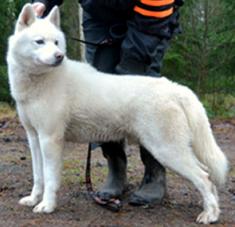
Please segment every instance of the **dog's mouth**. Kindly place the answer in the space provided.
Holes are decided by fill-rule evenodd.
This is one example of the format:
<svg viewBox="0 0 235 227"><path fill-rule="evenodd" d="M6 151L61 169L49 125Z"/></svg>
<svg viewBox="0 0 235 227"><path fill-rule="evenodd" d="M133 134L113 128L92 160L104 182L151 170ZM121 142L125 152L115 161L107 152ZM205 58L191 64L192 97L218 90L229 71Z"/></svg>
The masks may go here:
<svg viewBox="0 0 235 227"><path fill-rule="evenodd" d="M42 65L44 65L50 67L56 67L60 65L61 65L62 61L63 63L63 58L59 59L56 59L53 63L49 63L45 62L38 58L36 60L37 64Z"/></svg>

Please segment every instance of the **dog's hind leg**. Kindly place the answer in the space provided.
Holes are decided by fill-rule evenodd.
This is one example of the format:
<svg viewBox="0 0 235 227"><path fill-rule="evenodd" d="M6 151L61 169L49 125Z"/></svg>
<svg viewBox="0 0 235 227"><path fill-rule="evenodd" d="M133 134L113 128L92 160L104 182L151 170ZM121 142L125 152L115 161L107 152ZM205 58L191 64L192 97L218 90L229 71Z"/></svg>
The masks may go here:
<svg viewBox="0 0 235 227"><path fill-rule="evenodd" d="M183 145L178 141L179 143L172 142L171 144L167 143L163 144L163 143L159 146L154 145L149 147L150 144L144 144L147 148L158 161L163 165L173 170L184 177L192 182L202 195L204 204L204 210L197 218L197 222L206 224L215 222L218 220L220 212L217 195L215 187L208 177L208 173L201 167L203 166L198 160L193 153L192 148L188 145Z"/></svg>
<svg viewBox="0 0 235 227"><path fill-rule="evenodd" d="M33 176L33 181L34 181L32 190L30 195L23 198L18 202L22 205L31 206L37 205L36 204L38 203L43 192L43 173L42 168L43 170L42 163L42 157L40 149L39 141L38 136L35 130L31 128L26 128L27 136L30 148L32 160Z"/></svg>

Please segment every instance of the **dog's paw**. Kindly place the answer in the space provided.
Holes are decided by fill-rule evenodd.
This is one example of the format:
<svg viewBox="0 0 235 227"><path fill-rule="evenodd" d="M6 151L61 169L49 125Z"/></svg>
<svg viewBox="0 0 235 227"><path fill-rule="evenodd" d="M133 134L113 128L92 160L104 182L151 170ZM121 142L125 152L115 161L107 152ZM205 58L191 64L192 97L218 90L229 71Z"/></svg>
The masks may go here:
<svg viewBox="0 0 235 227"><path fill-rule="evenodd" d="M56 206L56 204L55 203L51 203L42 201L42 202L37 205L33 210L34 213L51 213L55 210Z"/></svg>
<svg viewBox="0 0 235 227"><path fill-rule="evenodd" d="M19 204L21 205L28 206L32 207L30 206L35 206L38 202L38 198L34 196L30 196L32 195L28 196L27 196L19 200Z"/></svg>
<svg viewBox="0 0 235 227"><path fill-rule="evenodd" d="M212 211L203 211L203 212L198 215L200 216L198 216L196 221L201 224L208 224L217 222L219 217L220 211L219 209L213 209L213 213Z"/></svg>

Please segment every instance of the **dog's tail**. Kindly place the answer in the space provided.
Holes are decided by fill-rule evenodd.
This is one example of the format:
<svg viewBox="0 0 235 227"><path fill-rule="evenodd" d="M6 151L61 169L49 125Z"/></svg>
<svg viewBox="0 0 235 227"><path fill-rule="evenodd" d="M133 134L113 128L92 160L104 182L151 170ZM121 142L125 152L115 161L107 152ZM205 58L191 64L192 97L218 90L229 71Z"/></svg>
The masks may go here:
<svg viewBox="0 0 235 227"><path fill-rule="evenodd" d="M226 157L222 151L217 144L213 135L207 115L204 108L196 96L190 91L191 94L189 94L192 98L186 101L185 102L181 100L181 104L187 117L188 123L190 128L192 132L192 147L196 156L202 164L203 163L207 167L211 180L219 186L225 185L226 178L229 168L228 162Z"/></svg>

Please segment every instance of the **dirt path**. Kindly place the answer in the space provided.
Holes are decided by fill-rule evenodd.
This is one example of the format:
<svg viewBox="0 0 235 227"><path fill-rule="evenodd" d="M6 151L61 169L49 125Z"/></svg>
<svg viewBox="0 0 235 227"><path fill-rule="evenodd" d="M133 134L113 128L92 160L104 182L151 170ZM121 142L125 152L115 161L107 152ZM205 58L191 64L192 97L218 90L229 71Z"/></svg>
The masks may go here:
<svg viewBox="0 0 235 227"><path fill-rule="evenodd" d="M137 226L142 226L146 227L151 226L199 226L194 221L196 217L201 210L201 198L193 186L180 177L171 172L167 172L167 182L168 192L163 204L152 207L133 207L128 204L128 195L137 187L143 174L143 167L134 148L128 154L128 164L129 190L123 197L123 209L118 213L114 213L98 206L91 201L87 195L84 183L84 170L86 155L86 145L67 144L64 154L64 166L62 186L58 196L59 200L58 208L55 213L48 215L33 214L32 209L18 205L18 200L23 196L29 193L32 185L31 160L24 131L16 119L4 118L0 120L0 227L21 226L55 226L59 227L76 226L103 226L111 227L128 226L132 227ZM226 187L220 191L222 213L219 223L214 226L224 226L229 227L235 226L235 119L224 121L213 121L213 129L219 144L227 155L231 164L231 169ZM95 187L101 186L107 172L106 163L99 150L93 152L92 171L92 179Z"/></svg>

